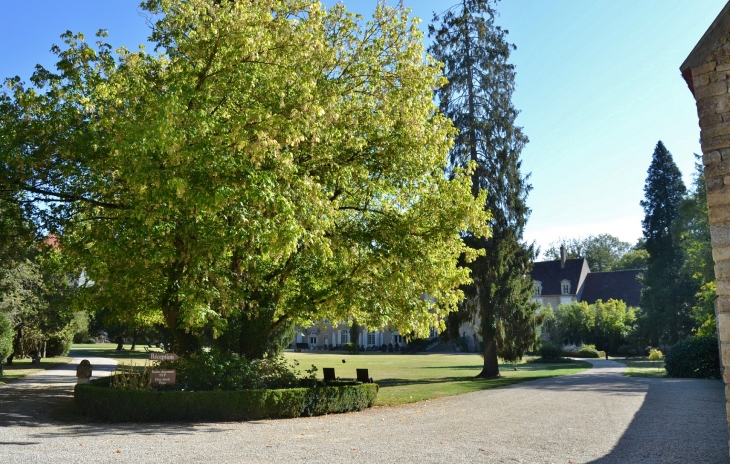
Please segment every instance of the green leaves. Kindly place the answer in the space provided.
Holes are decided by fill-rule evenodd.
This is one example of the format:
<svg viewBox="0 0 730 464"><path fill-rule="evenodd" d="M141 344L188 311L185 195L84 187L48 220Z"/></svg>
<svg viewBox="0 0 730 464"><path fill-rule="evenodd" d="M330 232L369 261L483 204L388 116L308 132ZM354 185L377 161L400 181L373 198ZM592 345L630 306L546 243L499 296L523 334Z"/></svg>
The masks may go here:
<svg viewBox="0 0 730 464"><path fill-rule="evenodd" d="M119 59L112 63L105 49L93 55L77 36L67 36L67 50L60 51L59 77L45 76L59 90L40 95L19 88L10 103L22 106L32 123L21 131L38 133L38 145L12 147L13 155L39 167L19 188L27 188L29 182L42 182L57 201L64 248L96 285L88 290L91 304L116 308L120 314L161 312L170 328L183 331L205 326L223 328L225 319L275 305L271 326L286 318L304 324L325 317L333 321L353 318L374 328L391 323L403 331L422 334L461 299L459 286L469 281L468 271L456 267L458 256L475 254L460 241L459 231L486 234L486 215L471 195L468 174L458 171L451 180L444 179L445 158L455 130L432 104L432 90L438 80L438 68L424 58L420 35L403 10L379 6L372 21L364 24L340 5L325 11L317 1L267 0L258 3L160 0L146 2L146 8L159 15L152 34L160 55L119 50Z"/></svg>

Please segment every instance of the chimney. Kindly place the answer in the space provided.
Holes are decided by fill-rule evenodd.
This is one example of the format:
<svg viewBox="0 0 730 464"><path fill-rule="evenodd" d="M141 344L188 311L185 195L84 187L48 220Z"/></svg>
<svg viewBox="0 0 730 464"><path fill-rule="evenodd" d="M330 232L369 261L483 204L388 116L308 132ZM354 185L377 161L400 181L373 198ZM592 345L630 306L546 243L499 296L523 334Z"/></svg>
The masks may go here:
<svg viewBox="0 0 730 464"><path fill-rule="evenodd" d="M566 249L564 245L561 245L560 249L561 263L561 269L563 269L565 268L566 260Z"/></svg>

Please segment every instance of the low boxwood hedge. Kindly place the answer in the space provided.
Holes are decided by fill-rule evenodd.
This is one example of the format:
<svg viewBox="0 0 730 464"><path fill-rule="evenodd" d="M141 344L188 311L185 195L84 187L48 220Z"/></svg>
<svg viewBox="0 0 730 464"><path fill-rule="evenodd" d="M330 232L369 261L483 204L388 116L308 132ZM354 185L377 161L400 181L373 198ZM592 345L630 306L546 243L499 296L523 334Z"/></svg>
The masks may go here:
<svg viewBox="0 0 730 464"><path fill-rule="evenodd" d="M270 390L210 391L147 391L116 389L110 388L108 379L99 379L90 383L76 385L74 395L76 409L82 415L98 421L111 422L215 421L238 421L309 416L362 410L372 406L377 398L378 384L358 384Z"/></svg>

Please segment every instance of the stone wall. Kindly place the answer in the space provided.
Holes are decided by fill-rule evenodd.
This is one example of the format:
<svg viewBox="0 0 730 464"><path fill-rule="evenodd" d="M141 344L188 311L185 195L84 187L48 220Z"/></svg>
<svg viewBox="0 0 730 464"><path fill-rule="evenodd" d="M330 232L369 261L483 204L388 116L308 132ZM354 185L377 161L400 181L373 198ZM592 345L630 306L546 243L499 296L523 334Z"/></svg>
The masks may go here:
<svg viewBox="0 0 730 464"><path fill-rule="evenodd" d="M692 85L696 101L701 131L701 142L707 187L707 196L717 288L716 312L718 316L718 328L723 369L723 379L726 385L726 398L730 398L730 318L730 93L728 88L730 72L730 34L726 33L719 38L707 53L705 63L691 68ZM730 420L730 403L726 403L726 409Z"/></svg>

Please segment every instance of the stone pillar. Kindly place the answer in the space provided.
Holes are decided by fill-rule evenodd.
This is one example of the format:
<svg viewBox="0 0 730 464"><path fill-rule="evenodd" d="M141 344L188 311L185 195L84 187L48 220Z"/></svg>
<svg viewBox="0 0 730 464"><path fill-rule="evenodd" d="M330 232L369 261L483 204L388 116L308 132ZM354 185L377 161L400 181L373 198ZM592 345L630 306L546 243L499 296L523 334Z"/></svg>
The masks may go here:
<svg viewBox="0 0 730 464"><path fill-rule="evenodd" d="M726 399L730 399L730 330L730 94L728 85L730 72L730 11L726 5L721 14L698 44L680 69L695 97L701 136L702 158L707 187L707 198L715 272L717 283L716 313L724 382L726 386ZM730 403L726 403L726 411L730 419Z"/></svg>

